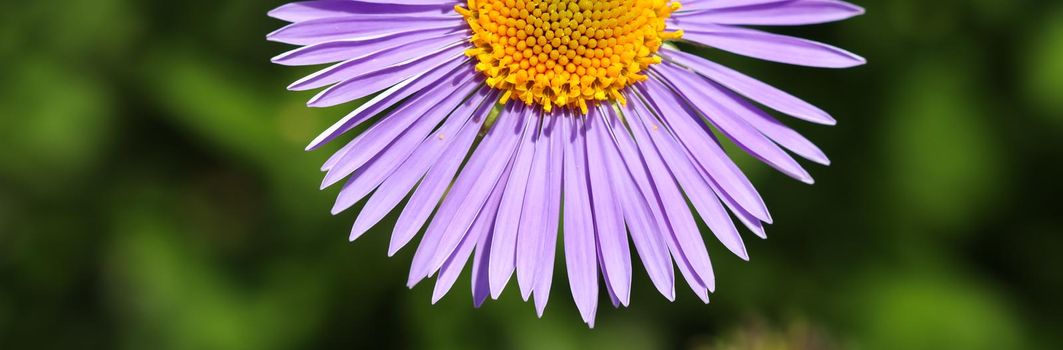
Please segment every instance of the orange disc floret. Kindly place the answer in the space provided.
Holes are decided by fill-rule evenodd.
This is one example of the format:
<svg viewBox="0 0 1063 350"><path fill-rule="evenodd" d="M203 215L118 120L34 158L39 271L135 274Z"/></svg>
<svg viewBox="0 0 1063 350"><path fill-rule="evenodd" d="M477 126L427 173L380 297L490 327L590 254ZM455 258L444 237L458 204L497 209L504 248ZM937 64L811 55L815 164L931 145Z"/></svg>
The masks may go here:
<svg viewBox="0 0 1063 350"><path fill-rule="evenodd" d="M472 30L471 42L475 45L465 53L477 59L476 70L485 74L487 85L502 91L501 103L516 99L531 105L538 105L548 112L557 106L578 108L586 114L589 102L613 100L626 103L620 91L628 85L647 79L641 72L650 65L662 61L656 53L664 41L681 37L681 31L665 32L665 21L680 4L670 0L468 0L468 8L457 6L456 10L464 16Z"/></svg>

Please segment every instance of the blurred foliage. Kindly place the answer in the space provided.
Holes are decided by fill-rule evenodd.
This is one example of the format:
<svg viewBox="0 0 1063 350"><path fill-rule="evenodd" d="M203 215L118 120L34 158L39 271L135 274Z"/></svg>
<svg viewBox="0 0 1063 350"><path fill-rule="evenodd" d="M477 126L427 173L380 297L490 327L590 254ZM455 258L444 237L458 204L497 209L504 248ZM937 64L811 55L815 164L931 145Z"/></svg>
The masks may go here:
<svg viewBox="0 0 1063 350"><path fill-rule="evenodd" d="M557 349L607 348L776 349L1057 349L1063 346L1062 256L1063 100L1063 3L1045 0L856 0L869 14L844 23L779 30L839 45L866 56L871 64L854 70L828 71L764 63L707 50L698 52L804 97L834 114L841 124L830 128L792 123L832 156L831 168L811 167L818 184L806 187L745 158L741 164L753 176L777 219L768 241L749 240L752 262L744 263L710 241L720 287L708 306L683 289L674 304L658 296L645 276L635 276L634 302L628 310L601 309L596 330L581 325L560 273L545 317L539 320L513 289L478 310L471 307L467 276L439 305L430 305L430 287L403 287L411 251L385 258L391 217L355 244L345 243L353 215L328 216L334 190L318 191L319 167L330 151L302 152L303 144L352 107L308 109L303 102L313 94L284 92L286 84L313 70L272 66L267 59L288 48L264 41L264 35L283 24L264 15L283 1L227 1L143 2L124 0L7 3L0 19L0 253L0 349L47 348L274 349L336 347L467 349L476 348Z"/></svg>

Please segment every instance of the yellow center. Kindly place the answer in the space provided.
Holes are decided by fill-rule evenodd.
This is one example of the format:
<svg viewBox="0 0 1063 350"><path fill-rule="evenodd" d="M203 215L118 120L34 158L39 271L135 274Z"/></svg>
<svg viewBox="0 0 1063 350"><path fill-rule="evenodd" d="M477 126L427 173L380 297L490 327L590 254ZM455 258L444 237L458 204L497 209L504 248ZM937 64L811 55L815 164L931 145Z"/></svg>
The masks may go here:
<svg viewBox="0 0 1063 350"><path fill-rule="evenodd" d="M665 32L665 21L680 5L670 0L468 0L468 9L457 5L456 10L464 16L472 31L471 42L475 45L465 53L477 59L476 69L486 75L488 85L502 91L501 104L516 98L530 105L540 105L547 113L557 106L578 108L586 114L588 102L613 100L626 103L620 91L628 85L647 79L641 72L650 65L662 61L656 54L664 40L680 38L682 32Z"/></svg>

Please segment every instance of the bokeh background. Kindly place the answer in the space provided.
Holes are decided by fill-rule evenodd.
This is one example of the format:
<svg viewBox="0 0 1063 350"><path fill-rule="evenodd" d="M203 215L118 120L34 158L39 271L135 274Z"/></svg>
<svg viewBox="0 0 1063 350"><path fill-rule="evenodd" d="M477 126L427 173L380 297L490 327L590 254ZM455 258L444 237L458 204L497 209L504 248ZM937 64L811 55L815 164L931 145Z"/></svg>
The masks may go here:
<svg viewBox="0 0 1063 350"><path fill-rule="evenodd" d="M703 54L788 90L833 113L840 122L835 128L791 123L822 147L835 162L828 168L808 164L818 183L806 186L738 155L777 219L765 241L746 235L753 261L744 263L708 239L720 286L707 306L683 288L674 304L662 299L637 267L631 308L615 311L603 300L595 330L582 325L560 272L544 319L512 289L479 310L472 308L467 275L439 305L430 305L430 283L409 290L403 285L413 250L385 257L391 220L352 244L346 242L353 211L334 217L328 214L336 190L318 191L320 165L330 152L302 152L306 141L354 106L310 110L303 104L313 93L286 93L285 85L312 70L272 66L267 59L289 48L264 41L264 35L283 24L264 15L281 0L180 1L70 0L7 2L0 19L0 349L293 349L297 348L540 349L992 349L1063 348L1063 204L1063 2L1026 0L864 0L868 14L843 23L778 30L839 45L869 58L869 66L836 72L764 63L709 50Z"/></svg>

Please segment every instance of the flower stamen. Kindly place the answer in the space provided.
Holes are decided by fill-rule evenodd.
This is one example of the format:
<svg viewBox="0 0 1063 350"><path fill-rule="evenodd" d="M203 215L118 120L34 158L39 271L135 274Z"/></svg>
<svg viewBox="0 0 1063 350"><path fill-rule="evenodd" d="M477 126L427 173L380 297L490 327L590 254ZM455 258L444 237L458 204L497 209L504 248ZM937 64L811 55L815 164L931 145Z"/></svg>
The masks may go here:
<svg viewBox="0 0 1063 350"><path fill-rule="evenodd" d="M664 41L678 39L682 31L665 32L665 20L679 7L679 3L669 0L468 0L468 7L456 6L455 10L464 16L473 33L470 40L474 46L465 53L477 59L476 70L486 75L486 84L502 91L500 102L516 99L530 105L537 105L549 113L554 107L573 107L587 113L589 103L610 100L625 103L621 89L648 78L641 72L651 65L662 61L657 52Z"/></svg>

